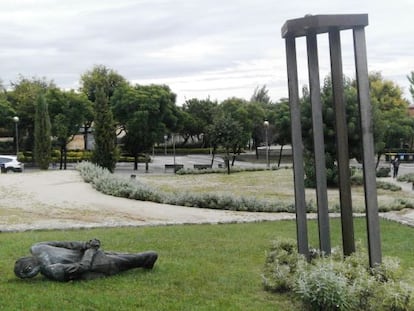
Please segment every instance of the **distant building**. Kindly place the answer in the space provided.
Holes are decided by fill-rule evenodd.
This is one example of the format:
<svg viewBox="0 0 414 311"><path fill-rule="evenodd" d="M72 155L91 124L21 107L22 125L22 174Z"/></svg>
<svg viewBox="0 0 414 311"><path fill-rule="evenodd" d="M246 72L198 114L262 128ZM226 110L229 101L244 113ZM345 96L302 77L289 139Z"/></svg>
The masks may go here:
<svg viewBox="0 0 414 311"><path fill-rule="evenodd" d="M409 116L414 117L414 104L410 104L408 107L408 112Z"/></svg>

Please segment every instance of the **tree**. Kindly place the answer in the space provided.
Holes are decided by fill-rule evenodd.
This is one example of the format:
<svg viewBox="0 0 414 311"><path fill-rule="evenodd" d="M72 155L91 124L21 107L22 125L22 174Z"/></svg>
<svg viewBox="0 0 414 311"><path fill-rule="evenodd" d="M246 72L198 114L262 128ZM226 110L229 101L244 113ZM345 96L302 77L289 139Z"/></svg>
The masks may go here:
<svg viewBox="0 0 414 311"><path fill-rule="evenodd" d="M30 79L20 76L16 82L11 82L12 90L7 93L7 98L19 119L19 132L21 133L20 137L25 137L23 148L27 150L33 150L34 146L34 135L35 113L37 100L40 93L45 93L50 88L56 88L53 82L47 81L44 77L43 79L35 78Z"/></svg>
<svg viewBox="0 0 414 311"><path fill-rule="evenodd" d="M73 140L74 136L78 134L82 126L93 111L92 103L88 100L84 94L74 92L73 90L69 91L63 91L57 88L49 90L46 94L49 110L52 122L52 134L56 139L57 143L60 148L60 169L66 169L67 161L67 146L69 142Z"/></svg>
<svg viewBox="0 0 414 311"><path fill-rule="evenodd" d="M15 110L12 107L10 102L5 97L1 96L0 96L0 111L2 112L0 115L0 128L12 129L13 122L13 118L16 114Z"/></svg>
<svg viewBox="0 0 414 311"><path fill-rule="evenodd" d="M185 120L184 118L183 132L186 132L190 138L196 137L198 141L202 140L202 146L208 145L207 136L207 129L213 122L215 116L217 112L218 103L207 98L208 99L201 100L195 98L187 100L182 107L182 111L184 112Z"/></svg>
<svg viewBox="0 0 414 311"><path fill-rule="evenodd" d="M411 71L410 75L407 76L407 80L408 79L410 84L409 89L409 91L412 97L413 102L414 100L414 71Z"/></svg>
<svg viewBox="0 0 414 311"><path fill-rule="evenodd" d="M234 138L238 142L233 145L233 149L232 166L234 165L236 154L240 154L243 148L247 145L253 131L253 125L252 120L249 116L247 110L248 102L243 99L234 97L224 100L219 106L219 112L230 120L236 121L241 127L240 131Z"/></svg>
<svg viewBox="0 0 414 311"><path fill-rule="evenodd" d="M338 172L335 159L337 158L336 143L335 117L332 90L332 82L330 76L326 76L321 91L322 110L324 125L324 136L326 164L327 182L329 186L336 186L338 182ZM356 90L353 86L351 79L344 77L344 95L346 107L348 134L349 158L361 159L361 146L359 124L359 116ZM307 186L314 187L316 183L314 167L314 159L312 121L311 109L308 89L304 87L302 99L302 125L304 149L305 167L306 178L305 182Z"/></svg>
<svg viewBox="0 0 414 311"><path fill-rule="evenodd" d="M95 111L94 135L95 141L95 147L92 154L92 162L102 167L107 169L111 172L113 172L115 168L118 156L118 153L115 142L115 124L108 100L103 89L99 88L96 92L95 97L94 111Z"/></svg>
<svg viewBox="0 0 414 311"><path fill-rule="evenodd" d="M87 71L81 75L80 82L80 91L86 95L89 100L94 104L96 100L96 95L99 89L102 89L109 102L115 92L117 88L122 86L128 84L125 78L114 70L107 67L103 65L95 65L92 69ZM84 124L83 123L85 148L86 150L88 147L88 141L87 141L89 129L92 127L93 121L93 114L89 113L86 116Z"/></svg>
<svg viewBox="0 0 414 311"><path fill-rule="evenodd" d="M249 102L246 107L247 114L249 121L251 125L251 131L250 136L256 155L257 160L259 155L258 152L258 148L261 143L265 141L263 131L264 133L264 129L263 122L267 119L266 115L266 111L264 108L262 103L254 101L255 102Z"/></svg>
<svg viewBox="0 0 414 311"><path fill-rule="evenodd" d="M149 152L155 143L163 140L163 136L168 132L174 132L178 130L177 124L178 116L178 111L175 105L176 94L172 93L168 86L162 85L151 85L147 86L137 85L134 86L124 85L115 92L111 100L115 117L125 134L122 140L125 150L134 157L134 169L138 169L138 157L140 153Z"/></svg>
<svg viewBox="0 0 414 311"><path fill-rule="evenodd" d="M230 174L230 151L238 150L240 146L245 143L245 135L243 135L243 129L240 123L234 119L233 119L231 115L219 115L214 121L212 125L208 129L210 141L213 147L213 154L219 145L225 149L225 160L226 166L228 170L228 174Z"/></svg>
<svg viewBox="0 0 414 311"><path fill-rule="evenodd" d="M0 115L0 128L4 128L7 130L14 127L12 127L13 121L13 116L15 116L15 111L10 103L7 98L7 93L2 84L2 82L0 79L0 111L2 112Z"/></svg>
<svg viewBox="0 0 414 311"><path fill-rule="evenodd" d="M256 87L252 96L250 100L250 102L256 102L261 103L266 106L267 105L271 104L271 100L269 95L268 94L268 90L265 84L263 86L259 88L259 86Z"/></svg>
<svg viewBox="0 0 414 311"><path fill-rule="evenodd" d="M43 94L39 94L36 103L34 136L35 142L34 157L36 162L41 170L47 170L49 166L51 158L51 127L47 103L45 99Z"/></svg>
<svg viewBox="0 0 414 311"><path fill-rule="evenodd" d="M269 92L265 84L261 87L257 86L250 100L250 104L248 108L249 112L248 116L252 125L252 132L251 136L257 159L259 159L258 146L263 144L266 140L266 131L267 133L267 140L268 144L272 144L274 140L275 124L277 117L274 111L275 106L272 102L268 93ZM269 122L269 126L266 130L263 124L265 120Z"/></svg>
<svg viewBox="0 0 414 311"><path fill-rule="evenodd" d="M411 145L411 149L414 132L414 119L408 115L408 110L409 102L403 98L403 93L401 88L392 81L383 79L380 73L375 72L370 74L370 97L373 108L374 122L374 128L375 150L377 154L377 165L381 156L387 149L399 149L406 145Z"/></svg>
<svg viewBox="0 0 414 311"><path fill-rule="evenodd" d="M291 136L290 113L290 109L288 99L283 99L273 107L276 115L274 126L275 126L275 141L280 145L280 149L278 163L278 167L280 167L282 156L284 146L291 143Z"/></svg>
<svg viewBox="0 0 414 311"><path fill-rule="evenodd" d="M392 82L382 78L381 74L374 72L369 75L370 83L370 97L373 110L374 136L376 152L378 157L378 161L386 148L399 148L413 136L413 119L409 117L407 112L408 102L402 98L402 92L400 88ZM326 158L327 176L327 184L333 186L337 184L336 150L335 117L332 94L331 78L326 76L321 92L322 107L324 126L324 134ZM349 158L354 158L359 161L362 157L361 134L359 119L359 111L357 97L356 81L345 77L344 80L344 94L346 106L346 117L348 133ZM311 109L309 101L309 91L305 88L301 99L302 103L302 124L305 160L306 182L308 186L314 185L314 168L313 164L314 160L311 114Z"/></svg>
<svg viewBox="0 0 414 311"><path fill-rule="evenodd" d="M95 65L92 69L88 71L81 75L80 84L80 89L83 93L87 95L88 99L92 102L96 101L97 92L101 89L106 97L109 99L112 97L118 87L128 83L127 82L124 77L119 74L114 70L107 67L103 65Z"/></svg>

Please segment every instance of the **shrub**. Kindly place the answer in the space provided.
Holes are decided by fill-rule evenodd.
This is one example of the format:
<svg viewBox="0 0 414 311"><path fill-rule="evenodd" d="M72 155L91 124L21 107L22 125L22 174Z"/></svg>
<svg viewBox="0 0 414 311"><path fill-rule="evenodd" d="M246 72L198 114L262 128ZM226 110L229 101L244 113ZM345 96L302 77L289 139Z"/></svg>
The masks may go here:
<svg viewBox="0 0 414 311"><path fill-rule="evenodd" d="M294 241L281 241L274 241L269 251L266 255L263 280L264 288L269 291L291 291L303 302L305 309L314 310L365 310L369 311L386 310L413 310L414 303L412 298L413 290L403 279L403 275L397 259L385 257L383 263L372 269L368 265L368 256L365 250L356 252L345 258L338 249L333 249L331 256L322 256L315 251L310 264L295 252L296 248Z"/></svg>
<svg viewBox="0 0 414 311"><path fill-rule="evenodd" d="M357 169L359 170L353 169L355 170L352 170L351 180L351 184L355 186L362 186L364 181L362 170ZM401 187L392 183L381 181L376 181L377 188L380 189L388 190L393 191L400 191ZM378 176L380 170L382 175L384 171L388 171L387 175L388 174L390 169L388 168L382 167L384 168L380 168L378 172L377 170L377 177L387 177L388 175L382 176Z"/></svg>
<svg viewBox="0 0 414 311"><path fill-rule="evenodd" d="M93 184L93 187L102 193L114 196L146 201L162 202L163 200L162 196L154 189L135 180L132 180L120 177L116 177L106 169L88 162L83 162L77 165L77 168L85 181Z"/></svg>
<svg viewBox="0 0 414 311"><path fill-rule="evenodd" d="M264 269L264 272L262 276L263 285L266 290L274 292L283 292L292 290L295 282L294 276L296 272L298 264L304 258L298 254L295 241L287 239L285 240L279 240L273 241L269 250L266 254Z"/></svg>
<svg viewBox="0 0 414 311"><path fill-rule="evenodd" d="M401 187L392 183L381 181L377 181L376 184L378 189L382 189L392 191L401 191Z"/></svg>
<svg viewBox="0 0 414 311"><path fill-rule="evenodd" d="M405 182L414 182L414 173L410 173L408 174L402 175L397 178L398 181Z"/></svg>
<svg viewBox="0 0 414 311"><path fill-rule="evenodd" d="M390 173L391 171L390 167L381 167L377 170L376 175L378 177L390 177Z"/></svg>
<svg viewBox="0 0 414 311"><path fill-rule="evenodd" d="M254 198L237 197L232 195L224 195L212 193L207 193L197 194L186 192L169 194L148 186L138 181L125 178L114 175L107 170L89 162L82 162L76 166L85 181L91 183L97 190L109 195L137 200L150 201L161 203L184 206L239 211L264 212L294 212L293 204L277 202L271 202Z"/></svg>
<svg viewBox="0 0 414 311"><path fill-rule="evenodd" d="M252 197L242 197L212 193L199 193L182 192L171 194L149 186L138 181L114 175L107 170L100 167L89 162L82 162L76 166L85 182L92 183L97 190L109 195L132 199L184 206L239 211L262 212L287 212L291 213L295 212L294 204L272 200L260 199ZM384 207L380 207L380 210L399 210L405 207L410 207L414 206L412 202L401 199L393 205L388 205ZM307 203L307 212L317 212L317 207L314 201L310 200ZM330 208L330 212L339 211L339 206L335 205Z"/></svg>
<svg viewBox="0 0 414 311"><path fill-rule="evenodd" d="M385 283L381 292L382 298L383 296L382 303L383 310L406 311L413 310L414 306L410 302L412 296L413 290L406 284L402 282L388 282Z"/></svg>
<svg viewBox="0 0 414 311"><path fill-rule="evenodd" d="M181 169L176 172L176 174L181 175L188 175L192 174L194 175L209 174L224 173L228 173L227 168L216 168L198 169L184 168L186 169ZM271 166L270 168L258 167L231 167L231 173L244 172L259 171L272 170L276 170L281 169L276 166Z"/></svg>
<svg viewBox="0 0 414 311"><path fill-rule="evenodd" d="M319 260L313 265L301 264L298 272L294 290L296 294L298 294L304 303L309 306L311 310L352 310L355 304L355 303L351 289L348 285L348 280L342 273L338 273L335 268L335 264L331 261L327 260Z"/></svg>
<svg viewBox="0 0 414 311"><path fill-rule="evenodd" d="M395 199L392 203L388 203L384 206L385 205L380 205L379 208L379 212L399 211L405 208L414 208L414 202L411 200L410 200L403 198L398 198L400 199Z"/></svg>

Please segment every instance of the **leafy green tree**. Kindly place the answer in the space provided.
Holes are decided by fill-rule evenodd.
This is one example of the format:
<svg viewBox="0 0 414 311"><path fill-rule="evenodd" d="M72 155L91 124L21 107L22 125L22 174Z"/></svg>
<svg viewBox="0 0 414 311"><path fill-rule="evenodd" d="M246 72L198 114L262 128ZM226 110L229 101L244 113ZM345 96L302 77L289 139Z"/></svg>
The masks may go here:
<svg viewBox="0 0 414 311"><path fill-rule="evenodd" d="M407 80L408 79L410 84L409 89L409 91L412 97L413 102L414 100L414 71L411 71L410 75L407 76Z"/></svg>
<svg viewBox="0 0 414 311"><path fill-rule="evenodd" d="M251 137L253 130L253 121L250 117L247 110L248 102L243 99L233 97L225 100L219 105L219 113L231 120L237 121L237 122L241 127L241 131L234 138L238 143L233 145L233 150L232 165L234 165L236 154L240 154L240 153L245 146L247 146L248 142Z"/></svg>
<svg viewBox="0 0 414 311"><path fill-rule="evenodd" d="M245 143L245 137L242 125L229 114L224 116L224 114L218 116L208 130L209 134L209 138L213 147L214 153L219 146L223 147L225 151L225 158L226 166L228 170L228 174L230 174L230 152L239 149L241 145Z"/></svg>
<svg viewBox="0 0 414 311"><path fill-rule="evenodd" d="M290 110L288 99L282 99L280 102L274 105L274 110L276 117L274 122L275 130L275 141L282 147L280 147L278 163L278 167L280 167L282 156L283 151L283 147L291 143L291 139Z"/></svg>
<svg viewBox="0 0 414 311"><path fill-rule="evenodd" d="M202 141L202 146L208 146L207 128L212 124L215 116L217 113L218 102L210 100L210 98L205 99L201 100L194 98L192 99L186 100L182 107L182 111L184 112L184 118L183 131L185 138L188 134L187 140L194 137L199 141Z"/></svg>
<svg viewBox="0 0 414 311"><path fill-rule="evenodd" d="M60 163L60 169L66 169L67 165L67 145L79 132L79 131L90 115L93 108L91 103L84 94L74 92L73 90L69 91L63 91L57 88L49 90L46 95L47 100L52 123L52 135L55 137L61 152Z"/></svg>
<svg viewBox="0 0 414 311"><path fill-rule="evenodd" d="M12 127L13 120L13 116L15 116L15 111L10 103L7 98L7 93L2 84L2 82L0 79L0 111L2 112L0 115L0 129L4 129L7 132L11 131Z"/></svg>
<svg viewBox="0 0 414 311"><path fill-rule="evenodd" d="M0 111L2 112L0 115L0 128L4 128L7 132L12 131L13 127L13 118L16 114L15 110L13 108L10 103L4 95L4 97L0 96Z"/></svg>
<svg viewBox="0 0 414 311"><path fill-rule="evenodd" d="M264 108L262 103L256 102L248 102L245 108L247 112L248 123L250 124L250 138L249 145L250 149L254 149L256 154L256 158L259 159L258 147L265 141L264 126L264 121L267 120L267 110Z"/></svg>
<svg viewBox="0 0 414 311"><path fill-rule="evenodd" d="M325 151L327 174L327 182L329 186L336 186L338 181L338 173L335 161L336 157L336 141L335 118L334 107L332 93L332 83L329 76L324 79L324 83L321 90L322 111L324 120L324 129ZM352 81L345 77L344 82L344 94L346 105L346 109L348 132L349 155L351 158L361 159L361 149L358 107L356 94L356 90L352 85ZM307 186L314 187L316 182L314 168L314 159L312 121L311 109L308 90L304 87L303 91L302 104L302 126L304 147L305 167L306 178L305 183Z"/></svg>
<svg viewBox="0 0 414 311"><path fill-rule="evenodd" d="M103 89L100 88L96 91L94 109L95 113L94 130L95 146L92 155L92 162L112 172L114 171L118 157L118 152L115 141L116 138L115 133L115 124L108 100Z"/></svg>
<svg viewBox="0 0 414 311"><path fill-rule="evenodd" d="M177 122L179 115L177 107L175 105L175 94L171 92L168 86L162 85L151 85L147 86L137 85L134 86L124 85L117 90L111 100L115 117L125 134L123 138L124 148L127 152L133 156L135 160L134 169L138 169L138 157L141 153L148 152L152 148L155 143L163 140L163 136L168 132L174 133L178 131Z"/></svg>
<svg viewBox="0 0 414 311"><path fill-rule="evenodd" d="M269 91L265 84L261 87L257 86L250 100L250 104L248 108L248 113L250 121L252 125L252 132L251 136L255 150L257 159L259 158L258 147L259 146L264 144L266 140L266 135L268 144L271 145L275 141L276 137L275 138L276 131L275 127L276 121L278 117L275 110L276 104L272 102L268 93ZM268 128L264 128L264 123L265 119L269 124Z"/></svg>
<svg viewBox="0 0 414 311"><path fill-rule="evenodd" d="M270 97L268 93L268 90L265 84L261 87L257 86L255 89L253 94L250 100L250 102L255 102L263 104L264 106L269 105L272 103Z"/></svg>
<svg viewBox="0 0 414 311"><path fill-rule="evenodd" d="M96 95L99 89L102 89L105 95L109 101L115 92L117 88L122 86L128 84L127 80L121 75L114 70L107 67L103 65L95 65L92 69L87 71L81 75L80 82L80 91L85 94L89 100L94 104L96 100ZM89 148L88 147L88 141L87 141L89 129L92 127L94 115L89 112L86 117L83 125L84 133L85 149Z"/></svg>
<svg viewBox="0 0 414 311"><path fill-rule="evenodd" d="M35 114L37 98L40 93L45 93L50 88L55 88L54 82L50 82L45 79L34 78L30 79L20 76L18 80L11 83L12 89L7 92L7 98L19 119L19 129L20 137L25 138L24 143L22 146L24 150L33 150L34 146L34 134Z"/></svg>
<svg viewBox="0 0 414 311"><path fill-rule="evenodd" d="M48 111L48 107L47 103L43 94L39 94L39 95L36 101L35 122L34 134L35 142L34 157L36 162L41 170L47 170L49 166L51 158L51 125Z"/></svg>
<svg viewBox="0 0 414 311"><path fill-rule="evenodd" d="M124 77L119 74L114 70L107 67L103 65L95 65L92 69L87 71L81 75L80 82L80 89L83 93L87 95L88 99L92 102L96 101L97 92L101 89L104 93L107 98L110 99L118 87L128 83L127 82Z"/></svg>
<svg viewBox="0 0 414 311"><path fill-rule="evenodd" d="M373 108L374 134L375 145L378 161L386 148L401 148L413 135L413 119L409 117L407 112L408 102L403 98L401 89L391 81L384 80L380 74L376 72L369 74L371 103ZM332 94L331 80L328 76L324 81L321 93L322 106L324 123L324 133L326 157L327 179L328 185L332 186L337 184L337 169L335 161L336 157L335 138L335 117ZM344 82L344 94L346 106L346 111L348 134L349 158L354 158L360 161L362 156L361 133L359 122L359 109L357 99L356 81L345 77ZM305 87L302 98L302 124L305 152L305 167L307 179L306 181L307 185L314 185L313 146L313 142L311 118L311 110L309 100L309 93Z"/></svg>
<svg viewBox="0 0 414 311"><path fill-rule="evenodd" d="M370 74L370 97L373 108L374 122L374 129L375 147L378 159L378 163L381 156L386 150L393 149L399 149L405 146L412 145L412 141L414 133L414 119L408 115L408 110L409 102L403 98L403 93L401 88L392 81L383 79L380 73L376 72Z"/></svg>

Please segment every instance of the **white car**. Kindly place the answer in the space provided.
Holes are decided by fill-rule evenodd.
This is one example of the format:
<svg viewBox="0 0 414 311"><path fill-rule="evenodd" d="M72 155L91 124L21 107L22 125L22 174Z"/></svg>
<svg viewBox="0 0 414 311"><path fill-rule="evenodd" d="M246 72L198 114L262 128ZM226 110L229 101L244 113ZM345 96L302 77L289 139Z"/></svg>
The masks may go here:
<svg viewBox="0 0 414 311"><path fill-rule="evenodd" d="M17 156L4 155L0 155L0 165L1 171L2 173L15 172L22 172L24 168L24 164L20 162L17 160Z"/></svg>

